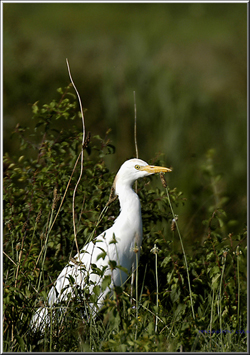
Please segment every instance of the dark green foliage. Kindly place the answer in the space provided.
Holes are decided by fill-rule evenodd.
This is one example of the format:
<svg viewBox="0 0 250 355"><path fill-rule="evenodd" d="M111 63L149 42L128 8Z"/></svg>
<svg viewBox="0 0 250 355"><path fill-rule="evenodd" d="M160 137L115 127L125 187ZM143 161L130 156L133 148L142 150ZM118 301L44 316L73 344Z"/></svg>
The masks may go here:
<svg viewBox="0 0 250 355"><path fill-rule="evenodd" d="M159 151L164 153L165 164L173 166L173 172L168 178L170 185L184 192L188 202L180 212L183 236L189 243L202 235L201 220L207 219L207 211L213 199L211 182L203 176L204 156L210 148L215 149L214 160L215 172L223 177L217 186L224 188L223 197L227 198L222 207L227 211L228 232L238 233L246 219L247 189L247 3L236 2L232 3L157 3L55 3L5 2L3 7L3 117L4 151L12 156L19 150L18 139L8 139L11 132L18 122L23 126L33 127L35 122L30 120L30 106L39 99L40 105L54 95L55 88L68 84L68 79L65 58L69 59L73 77L84 104L88 108L86 127L95 135L99 134L103 137L107 128L112 128L110 135L117 150L116 155L110 155L106 160L109 168L114 172L122 162L134 155L133 132L133 91L136 92L139 156L147 161ZM62 125L72 125L72 120L62 120ZM81 130L81 120L76 120L76 126Z"/></svg>
<svg viewBox="0 0 250 355"><path fill-rule="evenodd" d="M69 86L63 90L59 89L60 98L40 107L37 102L32 106L35 128L33 133L17 124L14 137L20 140L20 156L11 157L6 154L4 158L4 271L3 311L4 351L179 351L246 351L247 312L246 261L246 230L237 235L225 234L226 217L219 200L216 205L205 211L207 218L203 223L202 243L194 241L186 255L188 264L194 308L195 320L192 314L186 267L165 190L160 184L155 188L156 177L138 181L138 191L142 206L144 237L139 266L138 295L138 319L136 315L135 302L130 300L130 279L123 288L117 286L112 297L106 299L103 308L95 319L88 310L89 302L95 303L101 290L97 285L90 296L86 290L75 289L76 297L61 305L67 310L64 314L52 314L54 321L52 327L45 330L45 334L33 333L28 326L36 308L46 302L48 291L62 269L76 253L72 219L72 195L80 170L79 163L68 188L68 183L81 147L82 133L72 124L79 115L76 109L77 104ZM94 230L94 237L110 226L118 213L119 206L117 201L112 203L96 228L96 223L109 198L110 191L115 174L110 172L105 165L104 156L115 152L107 134L104 140L98 136L92 137L85 151L83 175L75 197L75 212L78 244L81 248ZM204 179L208 177L216 180L210 151L204 164ZM184 203L185 199L181 192L171 186L169 193L173 206ZM156 243L158 249L156 274L155 261L156 255L151 251ZM159 306L156 306L156 275L159 286L158 294ZM103 289L110 283L110 278L104 278ZM62 121L70 122L67 128L62 128ZM159 317L156 329L156 313ZM61 204L65 191L66 197ZM202 225L202 220L195 223ZM113 263L112 268L118 267Z"/></svg>

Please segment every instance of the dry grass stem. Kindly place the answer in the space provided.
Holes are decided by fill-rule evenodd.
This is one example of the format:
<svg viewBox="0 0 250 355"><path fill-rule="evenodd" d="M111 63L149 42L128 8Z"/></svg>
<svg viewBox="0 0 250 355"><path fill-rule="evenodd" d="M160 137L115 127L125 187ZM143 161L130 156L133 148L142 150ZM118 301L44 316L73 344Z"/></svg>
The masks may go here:
<svg viewBox="0 0 250 355"><path fill-rule="evenodd" d="M134 135L135 149L136 157L138 160L139 156L138 152L137 137L137 115L136 100L136 96L135 91L133 92L134 96Z"/></svg>
<svg viewBox="0 0 250 355"><path fill-rule="evenodd" d="M134 98L134 135L135 151L136 157L138 160L139 156L138 150L137 137L137 115L136 100L136 96L135 91L133 92ZM137 194L138 187L138 183L139 182L135 181L135 191Z"/></svg>
<svg viewBox="0 0 250 355"><path fill-rule="evenodd" d="M78 185L79 185L82 176L83 170L84 147L85 137L85 123L82 105L80 96L72 78L69 63L67 57L66 60L69 76L78 98L80 109L82 121L82 126L83 132L82 139L81 154L80 152L81 159L81 163L80 174L74 189L73 196L72 210L73 222L74 233L75 241L76 246L79 259L80 261L80 253L77 240L77 236L75 218L74 208L75 206L75 197Z"/></svg>

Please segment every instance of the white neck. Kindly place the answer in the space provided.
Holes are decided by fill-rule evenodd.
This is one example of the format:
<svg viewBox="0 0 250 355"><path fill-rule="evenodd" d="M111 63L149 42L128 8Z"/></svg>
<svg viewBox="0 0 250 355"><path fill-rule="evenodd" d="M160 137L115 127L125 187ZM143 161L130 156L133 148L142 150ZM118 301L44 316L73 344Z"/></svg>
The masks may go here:
<svg viewBox="0 0 250 355"><path fill-rule="evenodd" d="M138 195L135 192L131 186L126 186L122 185L117 192L117 189L116 192L118 196L120 202L121 210L123 210L123 208L127 208L131 207L131 205L136 203L139 204L139 208L140 207L140 203Z"/></svg>
<svg viewBox="0 0 250 355"><path fill-rule="evenodd" d="M125 221L124 222L129 220L135 222L133 223L135 227L136 228L141 228L142 221L141 220L141 208L140 201L138 196L135 192L130 184L123 184L119 185L119 183L117 183L115 189L119 199L121 212L117 219L122 219Z"/></svg>

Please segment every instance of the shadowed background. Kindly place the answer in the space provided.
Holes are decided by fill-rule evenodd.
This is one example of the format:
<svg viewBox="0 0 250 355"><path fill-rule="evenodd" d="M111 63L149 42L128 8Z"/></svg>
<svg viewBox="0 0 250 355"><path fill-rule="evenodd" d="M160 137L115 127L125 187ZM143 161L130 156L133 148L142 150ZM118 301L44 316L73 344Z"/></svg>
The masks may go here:
<svg viewBox="0 0 250 355"><path fill-rule="evenodd" d="M10 4L3 4L3 57L4 151L11 156L19 156L18 143L11 135L17 124L33 126L31 105L38 100L40 105L59 97L56 88L68 86L69 81L65 59L69 59L73 78L81 96L83 105L86 109L86 130L104 137L108 128L113 129L109 135L116 149L115 154L106 157L107 166L116 172L124 160L135 156L133 131L134 119L133 91L136 91L137 115L137 126L139 157L149 162L157 156L164 160L166 166L172 166L174 170L167 178L171 187L183 191L187 202L180 210L186 230L183 234L199 238L201 221L208 206L222 207L228 214L227 232L241 231L246 223L247 180L247 4L205 4L201 3L185 4L83 4ZM216 186L221 206L216 205L216 197L210 182L204 178L204 165L212 163L216 174L222 177Z"/></svg>

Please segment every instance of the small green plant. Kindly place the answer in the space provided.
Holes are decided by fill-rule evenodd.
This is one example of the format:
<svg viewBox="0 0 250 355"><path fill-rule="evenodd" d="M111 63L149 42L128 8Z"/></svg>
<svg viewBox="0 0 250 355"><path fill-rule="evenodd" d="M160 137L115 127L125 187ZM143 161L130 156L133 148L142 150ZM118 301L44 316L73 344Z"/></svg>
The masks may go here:
<svg viewBox="0 0 250 355"><path fill-rule="evenodd" d="M48 292L62 269L77 252L72 217L72 199L80 167L74 168L82 143L82 132L74 122L78 116L76 98L69 87L58 90L58 99L40 107L38 102L32 107L35 124L34 132L29 132L29 128L17 125L13 137L20 138L20 155L15 157L4 155L4 183L3 187L4 209L3 332L4 352L49 351L134 351L138 352L145 351L247 351L247 335L246 230L236 235L225 232L226 214L221 208L223 196L219 195L219 202L206 211L207 219L200 222L204 229L203 242L193 242L193 250L184 254L183 248L175 243L177 231L175 209L177 205L184 202L183 194L173 187L155 187L156 177L138 181L138 194L141 199L144 237L139 264L136 270L136 286L131 297L130 277L123 287L115 287L113 294L105 299L103 307L94 318L89 305L96 304L99 294L111 282L110 278L104 278L102 285L94 287L92 293L76 288L69 299L55 305L49 312L52 321L50 327L46 327L43 334L31 331L30 322L36 309L46 304ZM75 221L77 240L79 248L111 225L119 210L118 202L112 198L111 188L115 174L106 169L105 155L116 153L107 133L104 139L98 136L91 137L84 151L83 172L75 197ZM65 313L55 313L58 307L64 308ZM103 273L101 269L95 269L96 273ZM217 193L211 188L211 196ZM186 250L184 237L181 241Z"/></svg>

